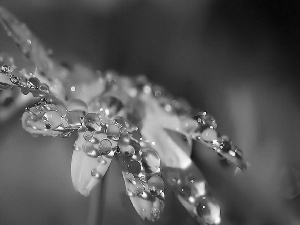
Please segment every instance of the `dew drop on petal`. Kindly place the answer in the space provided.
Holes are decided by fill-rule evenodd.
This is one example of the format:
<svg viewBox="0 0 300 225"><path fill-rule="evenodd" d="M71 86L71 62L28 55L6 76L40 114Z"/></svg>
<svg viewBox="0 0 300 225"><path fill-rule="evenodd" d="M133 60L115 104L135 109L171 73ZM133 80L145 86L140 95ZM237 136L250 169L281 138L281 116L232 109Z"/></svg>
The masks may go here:
<svg viewBox="0 0 300 225"><path fill-rule="evenodd" d="M99 156L99 152L95 149L93 144L90 142L85 142L82 147L85 154L91 157L95 158Z"/></svg>
<svg viewBox="0 0 300 225"><path fill-rule="evenodd" d="M135 152L135 150L133 146L129 145L120 145L120 152L126 155L127 156L132 156Z"/></svg>
<svg viewBox="0 0 300 225"><path fill-rule="evenodd" d="M91 173L91 177L92 176L98 179L102 179L102 177L101 173L99 173L96 169L92 169Z"/></svg>
<svg viewBox="0 0 300 225"><path fill-rule="evenodd" d="M40 90L45 93L50 93L50 90L48 85L43 83L41 83L40 86Z"/></svg>
<svg viewBox="0 0 300 225"><path fill-rule="evenodd" d="M151 177L148 181L148 187L150 191L151 195L156 196L160 195L163 191L165 187L165 185L163 179L159 176L155 176Z"/></svg>
<svg viewBox="0 0 300 225"><path fill-rule="evenodd" d="M122 128L126 128L125 129L129 126L125 119L122 117L116 116L113 120L113 122L122 127Z"/></svg>
<svg viewBox="0 0 300 225"><path fill-rule="evenodd" d="M141 171L141 166L139 162L135 160L132 159L128 161L127 164L127 170L130 174L131 173L135 175L138 175Z"/></svg>
<svg viewBox="0 0 300 225"><path fill-rule="evenodd" d="M122 132L124 133L120 133L119 142L120 145L123 145L130 144L131 140L131 134L130 134L126 132Z"/></svg>
<svg viewBox="0 0 300 225"><path fill-rule="evenodd" d="M181 186L179 190L180 195L184 198L187 199L191 196L191 188L189 186L185 185L183 186Z"/></svg>
<svg viewBox="0 0 300 225"><path fill-rule="evenodd" d="M53 128L55 128L62 124L62 119L59 113L55 111L49 111L45 113L43 117L44 121L48 122L51 126Z"/></svg>
<svg viewBox="0 0 300 225"><path fill-rule="evenodd" d="M29 89L26 87L21 87L21 92L25 95L29 94Z"/></svg>
<svg viewBox="0 0 300 225"><path fill-rule="evenodd" d="M112 148L112 144L110 140L108 139L104 139L102 140L101 140L99 145L99 149L98 149L101 154L105 154L105 155L111 152Z"/></svg>
<svg viewBox="0 0 300 225"><path fill-rule="evenodd" d="M120 128L116 125L112 124L108 126L107 129L106 133L108 137L112 138L114 140L118 140L120 136Z"/></svg>
<svg viewBox="0 0 300 225"><path fill-rule="evenodd" d="M86 114L88 110L88 107L86 103L81 100L77 99L73 99L68 103L67 107L69 111L84 112L82 113Z"/></svg>
<svg viewBox="0 0 300 225"><path fill-rule="evenodd" d="M38 89L40 87L40 83L39 79L35 77L32 77L28 79L27 83L27 87L31 88L32 89Z"/></svg>
<svg viewBox="0 0 300 225"><path fill-rule="evenodd" d="M120 100L113 96L110 96L106 95L108 96L103 96L100 100L101 109L102 107L105 111L107 116L112 117L116 116L123 108L124 107L122 102Z"/></svg>
<svg viewBox="0 0 300 225"><path fill-rule="evenodd" d="M92 131L100 131L101 129L101 125L99 116L95 113L88 113L84 118L84 123L87 128Z"/></svg>
<svg viewBox="0 0 300 225"><path fill-rule="evenodd" d="M203 131L201 134L202 139L206 142L214 142L212 141L217 140L218 137L217 132L216 130L211 128L208 128L204 130Z"/></svg>
<svg viewBox="0 0 300 225"><path fill-rule="evenodd" d="M147 149L148 150L143 150L141 156L141 160L142 164L145 169L146 173L153 174L151 173L155 173L159 170L160 166L160 159L157 153L153 150Z"/></svg>
<svg viewBox="0 0 300 225"><path fill-rule="evenodd" d="M79 115L75 112L68 112L65 117L65 118L67 121L69 126L76 129L81 127L82 123L81 125L81 119Z"/></svg>
<svg viewBox="0 0 300 225"><path fill-rule="evenodd" d="M201 198L196 207L196 211L198 216L204 220L207 224L219 224L220 222L220 208L219 206L213 198L207 197L201 197Z"/></svg>
<svg viewBox="0 0 300 225"><path fill-rule="evenodd" d="M132 136L131 137L134 141L139 142L141 141L142 136L139 130L135 130L131 132Z"/></svg>

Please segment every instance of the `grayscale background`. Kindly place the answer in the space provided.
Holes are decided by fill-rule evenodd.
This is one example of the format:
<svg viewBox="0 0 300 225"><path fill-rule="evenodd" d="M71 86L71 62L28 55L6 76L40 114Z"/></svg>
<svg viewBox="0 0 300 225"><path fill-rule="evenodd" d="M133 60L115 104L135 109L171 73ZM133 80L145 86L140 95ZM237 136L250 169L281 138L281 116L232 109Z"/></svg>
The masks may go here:
<svg viewBox="0 0 300 225"><path fill-rule="evenodd" d="M293 186L288 185L282 188L281 169L287 167L300 171L299 127L300 123L299 80L300 1L284 0L278 1L256 0L241 1L237 0L83 0L68 1L64 0L1 0L0 4L12 12L25 22L47 47L53 49L55 58L59 61L71 64L77 62L102 70L113 69L121 73L130 75L145 74L153 81L162 84L177 96L184 96L195 108L206 110L216 117L222 133L227 134L244 150L245 157L250 164L247 178L233 184L229 173L219 165L214 154L209 152L203 152L202 157L197 159L199 166L203 171L215 195L221 202L224 225L300 225L300 196L287 201L281 196ZM105 177L104 195L98 208L99 212L94 224L89 213L91 204L88 198L83 197L73 189L70 172L73 137L69 139L52 138L48 137L36 138L22 130L20 121L21 113L0 125L0 225L120 225L151 224L140 219L126 196L120 169L114 161ZM168 189L165 213L157 224L196 224L174 197ZM20 52L0 27L0 50L20 56Z"/></svg>

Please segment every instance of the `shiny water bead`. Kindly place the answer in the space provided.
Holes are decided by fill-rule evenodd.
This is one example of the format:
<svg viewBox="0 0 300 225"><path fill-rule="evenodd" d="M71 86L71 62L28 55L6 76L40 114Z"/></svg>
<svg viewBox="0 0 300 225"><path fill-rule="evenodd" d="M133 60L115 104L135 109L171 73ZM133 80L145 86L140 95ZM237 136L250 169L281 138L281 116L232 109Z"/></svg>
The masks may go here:
<svg viewBox="0 0 300 225"><path fill-rule="evenodd" d="M43 116L44 121L45 121L50 124L51 128L55 128L62 124L62 119L59 113L55 111L50 111L46 112Z"/></svg>
<svg viewBox="0 0 300 225"><path fill-rule="evenodd" d="M107 136L112 139L115 140L119 140L120 134L120 130L119 126L113 124L109 124L111 125L108 125L106 132Z"/></svg>
<svg viewBox="0 0 300 225"><path fill-rule="evenodd" d="M153 222L157 221L160 217L161 212L159 208L152 208L150 214L151 212L151 218L152 222Z"/></svg>
<svg viewBox="0 0 300 225"><path fill-rule="evenodd" d="M120 148L120 152L127 156L132 156L135 152L135 150L133 146L129 145L121 145L119 146Z"/></svg>
<svg viewBox="0 0 300 225"><path fill-rule="evenodd" d="M84 125L91 131L100 131L101 129L101 124L99 116L95 113L88 113L84 118Z"/></svg>
<svg viewBox="0 0 300 225"><path fill-rule="evenodd" d="M203 141L208 142L213 142L213 141L218 139L218 135L216 130L211 128L208 128L204 130L203 131L200 135Z"/></svg>
<svg viewBox="0 0 300 225"><path fill-rule="evenodd" d="M141 195L145 191L145 187L143 183L138 180L134 178L135 179L127 179L127 181L131 184L127 185L127 189L135 196Z"/></svg>
<svg viewBox="0 0 300 225"><path fill-rule="evenodd" d="M45 93L50 93L50 90L48 85L44 83L41 83L40 85L40 89L39 87L40 91L41 91Z"/></svg>
<svg viewBox="0 0 300 225"><path fill-rule="evenodd" d="M85 154L91 157L96 158L100 155L98 151L97 150L96 148L95 150L93 143L89 142L85 142L82 147L83 150Z"/></svg>
<svg viewBox="0 0 300 225"><path fill-rule="evenodd" d="M131 134L130 134L127 132L122 132L124 133L120 133L119 142L120 145L126 145L130 144L131 140Z"/></svg>
<svg viewBox="0 0 300 225"><path fill-rule="evenodd" d="M10 72L11 68L9 65L2 65L0 71L1 73L8 74Z"/></svg>
<svg viewBox="0 0 300 225"><path fill-rule="evenodd" d="M69 126L74 129L78 129L82 126L81 121L81 119L79 115L75 112L68 112L65 117L66 121L67 121Z"/></svg>
<svg viewBox="0 0 300 225"><path fill-rule="evenodd" d="M13 84L18 85L20 82L20 78L12 74L12 76L11 74L9 78L10 80Z"/></svg>
<svg viewBox="0 0 300 225"><path fill-rule="evenodd" d="M97 162L103 164L101 165L106 165L107 163L107 161L101 156L100 155L97 159Z"/></svg>
<svg viewBox="0 0 300 225"><path fill-rule="evenodd" d="M220 144L220 148L222 152L227 153L232 149L232 143L228 137L224 136L221 138Z"/></svg>
<svg viewBox="0 0 300 225"><path fill-rule="evenodd" d="M137 142L140 142L142 140L142 136L139 130L135 130L131 132L131 139Z"/></svg>
<svg viewBox="0 0 300 225"><path fill-rule="evenodd" d="M93 132L89 131L85 131L83 135L83 137L86 141L90 141L90 143L93 138L93 134L94 136Z"/></svg>
<svg viewBox="0 0 300 225"><path fill-rule="evenodd" d="M151 195L156 196L160 195L163 191L165 187L165 185L163 179L159 176L155 176L151 177L148 181L148 187L150 191Z"/></svg>
<svg viewBox="0 0 300 225"><path fill-rule="evenodd" d="M201 197L197 204L196 209L197 215L205 221L205 223L210 224L218 224L221 222L220 217L220 208L219 206L213 198L207 197Z"/></svg>
<svg viewBox="0 0 300 225"><path fill-rule="evenodd" d="M241 159L243 157L243 153L242 150L236 147L235 146L234 153L235 151L235 156Z"/></svg>
<svg viewBox="0 0 300 225"><path fill-rule="evenodd" d="M100 102L101 107L105 112L107 116L111 118L111 117L115 117L123 108L124 107L122 102L120 100L113 96L107 95L101 97Z"/></svg>
<svg viewBox="0 0 300 225"><path fill-rule="evenodd" d="M25 95L29 94L30 91L29 90L27 87L21 87L21 92Z"/></svg>
<svg viewBox="0 0 300 225"><path fill-rule="evenodd" d="M191 195L191 188L189 186L185 185L181 186L179 189L179 193L183 198L188 199Z"/></svg>
<svg viewBox="0 0 300 225"><path fill-rule="evenodd" d="M126 120L122 117L116 116L113 120L113 122L120 126L121 127L126 129L129 125L128 124Z"/></svg>
<svg viewBox="0 0 300 225"><path fill-rule="evenodd" d="M201 132L205 129L208 128L216 129L217 128L217 124L215 118L205 112L199 112L192 118L198 122L198 131Z"/></svg>
<svg viewBox="0 0 300 225"><path fill-rule="evenodd" d="M148 150L143 150L141 154L141 161L144 168L146 172L150 174L158 172L160 168L160 159L157 153L153 150L147 149Z"/></svg>
<svg viewBox="0 0 300 225"><path fill-rule="evenodd" d="M102 179L102 177L101 173L99 173L96 169L92 169L91 172L91 176L97 178L98 179Z"/></svg>
<svg viewBox="0 0 300 225"><path fill-rule="evenodd" d="M30 77L27 81L27 87L33 89L38 89L40 86L40 82L38 78L34 77Z"/></svg>
<svg viewBox="0 0 300 225"><path fill-rule="evenodd" d="M130 173L135 174L133 175L138 175L141 171L141 164L136 160L132 159L128 161L127 162L127 171Z"/></svg>
<svg viewBox="0 0 300 225"><path fill-rule="evenodd" d="M88 108L87 104L83 101L79 99L71 99L73 100L69 101L67 105L68 111L73 111L77 112L78 115L82 117L88 112Z"/></svg>
<svg viewBox="0 0 300 225"><path fill-rule="evenodd" d="M100 154L105 155L109 154L111 152L112 148L112 144L110 140L108 139L104 139L100 141L98 151L99 149Z"/></svg>
<svg viewBox="0 0 300 225"><path fill-rule="evenodd" d="M181 177L181 171L178 169L176 169L168 167L163 170L164 176L167 180L170 185L177 185L181 183L182 182Z"/></svg>

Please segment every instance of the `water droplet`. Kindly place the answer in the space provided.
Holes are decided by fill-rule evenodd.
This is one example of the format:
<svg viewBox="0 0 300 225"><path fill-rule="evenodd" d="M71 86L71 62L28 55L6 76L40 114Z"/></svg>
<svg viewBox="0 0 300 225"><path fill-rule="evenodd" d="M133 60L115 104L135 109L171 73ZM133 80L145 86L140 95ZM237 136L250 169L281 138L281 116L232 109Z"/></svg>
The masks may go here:
<svg viewBox="0 0 300 225"><path fill-rule="evenodd" d="M25 95L29 94L29 89L25 87L21 87L21 92Z"/></svg>
<svg viewBox="0 0 300 225"><path fill-rule="evenodd" d="M99 156L99 151L98 153L97 149L95 149L93 144L90 142L85 142L82 147L85 154L91 157L96 158Z"/></svg>
<svg viewBox="0 0 300 225"><path fill-rule="evenodd" d="M205 112L199 112L192 118L198 122L198 127L196 131L202 133L206 128L217 129L217 124L215 118Z"/></svg>
<svg viewBox="0 0 300 225"><path fill-rule="evenodd" d="M50 93L50 90L48 85L44 83L41 83L40 86L40 91L44 92L45 93Z"/></svg>
<svg viewBox="0 0 300 225"><path fill-rule="evenodd" d="M84 118L84 123L87 128L91 131L100 131L101 129L101 125L99 116L95 113L88 113Z"/></svg>
<svg viewBox="0 0 300 225"><path fill-rule="evenodd" d="M40 87L40 83L39 79L35 77L32 77L28 79L27 83L27 87L33 89L38 89Z"/></svg>
<svg viewBox="0 0 300 225"><path fill-rule="evenodd" d="M142 136L139 130L135 130L131 132L131 136L132 140L137 141L135 142L140 142L142 137Z"/></svg>
<svg viewBox="0 0 300 225"><path fill-rule="evenodd" d="M156 196L160 195L163 191L165 187L165 185L163 179L159 176L155 176L151 177L148 181L148 187L150 191L151 195Z"/></svg>
<svg viewBox="0 0 300 225"><path fill-rule="evenodd" d="M160 209L156 208L152 208L151 211L151 218L152 222L157 221L159 219L161 211L160 213Z"/></svg>
<svg viewBox="0 0 300 225"><path fill-rule="evenodd" d="M221 138L220 147L222 151L222 152L227 153L232 149L232 143L229 139L228 137L224 136Z"/></svg>
<svg viewBox="0 0 300 225"><path fill-rule="evenodd" d="M130 144L131 140L131 134L130 134L126 132L122 132L124 133L120 133L119 142L120 145L126 145Z"/></svg>
<svg viewBox="0 0 300 225"><path fill-rule="evenodd" d="M9 65L2 65L1 68L0 72L6 74L8 74L10 72L11 68Z"/></svg>
<svg viewBox="0 0 300 225"><path fill-rule="evenodd" d="M210 143L216 140L217 140L218 136L217 131L214 129L208 128L204 130L202 130L204 131L200 134L203 141L207 142L211 142Z"/></svg>
<svg viewBox="0 0 300 225"><path fill-rule="evenodd" d="M135 195L133 192L128 189L126 189L126 194L130 197L134 197Z"/></svg>
<svg viewBox="0 0 300 225"><path fill-rule="evenodd" d="M19 85L20 81L20 78L12 74L9 78L12 83L16 85Z"/></svg>
<svg viewBox="0 0 300 225"><path fill-rule="evenodd" d="M113 139L114 140L118 140L120 136L120 128L116 125L112 124L108 126L107 129L106 133L108 137Z"/></svg>
<svg viewBox="0 0 300 225"><path fill-rule="evenodd" d="M94 136L93 132L89 131L85 131L83 135L83 137L85 140L90 142L94 144L96 143L98 139L94 138L93 134Z"/></svg>
<svg viewBox="0 0 300 225"><path fill-rule="evenodd" d="M107 96L103 96L100 100L101 109L102 107L106 112L107 116L112 117L116 116L123 108L124 107L122 102L120 100L113 96L105 95Z"/></svg>
<svg viewBox="0 0 300 225"><path fill-rule="evenodd" d="M135 152L135 150L133 146L129 145L122 145L118 146L120 147L120 152L126 155L127 156L132 156Z"/></svg>
<svg viewBox="0 0 300 225"><path fill-rule="evenodd" d="M104 159L103 158L102 156L99 156L97 160L99 164L100 162L102 165L106 165L107 163L108 162Z"/></svg>
<svg viewBox="0 0 300 225"><path fill-rule="evenodd" d="M130 174L131 173L135 175L138 175L141 171L141 166L139 162L135 160L129 160L127 163L127 170Z"/></svg>
<svg viewBox="0 0 300 225"><path fill-rule="evenodd" d="M51 125L52 129L54 129L60 125L62 124L62 119L58 112L54 111L50 111L46 112L43 116L44 121L45 121L50 124L50 127Z"/></svg>
<svg viewBox="0 0 300 225"><path fill-rule="evenodd" d="M67 105L67 107L69 111L73 111L78 112L79 115L80 113L80 116L85 115L88 111L88 107L86 103L79 99L72 99Z"/></svg>
<svg viewBox="0 0 300 225"><path fill-rule="evenodd" d="M148 173L150 174L158 172L160 168L160 159L157 153L153 150L147 149L148 150L143 150L141 154L141 160L142 164L145 169L146 173Z"/></svg>
<svg viewBox="0 0 300 225"><path fill-rule="evenodd" d="M80 128L82 126L80 116L75 112L68 112L65 117L66 121L67 119L68 124L71 128L76 129Z"/></svg>
<svg viewBox="0 0 300 225"><path fill-rule="evenodd" d="M185 185L183 186L181 186L179 190L180 195L186 199L188 199L191 195L191 188L189 186Z"/></svg>
<svg viewBox="0 0 300 225"><path fill-rule="evenodd" d="M110 153L112 149L112 144L110 140L108 139L104 139L100 141L99 148L100 154L102 154L106 155Z"/></svg>
<svg viewBox="0 0 300 225"><path fill-rule="evenodd" d="M125 119L122 117L116 116L113 120L113 122L125 129L129 126Z"/></svg>
<svg viewBox="0 0 300 225"><path fill-rule="evenodd" d="M220 208L218 204L217 204L215 200L209 197L201 197L196 207L196 211L198 216L203 219L206 223L211 224L216 224L220 223Z"/></svg>
<svg viewBox="0 0 300 225"><path fill-rule="evenodd" d="M91 177L92 176L98 179L102 179L102 177L101 173L99 173L96 169L92 169L91 173Z"/></svg>

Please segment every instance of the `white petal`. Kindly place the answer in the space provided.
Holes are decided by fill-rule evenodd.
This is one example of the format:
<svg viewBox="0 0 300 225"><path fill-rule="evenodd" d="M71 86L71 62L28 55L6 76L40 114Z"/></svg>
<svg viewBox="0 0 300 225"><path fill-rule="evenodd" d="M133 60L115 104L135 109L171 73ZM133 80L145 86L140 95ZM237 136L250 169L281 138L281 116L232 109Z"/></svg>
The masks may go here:
<svg viewBox="0 0 300 225"><path fill-rule="evenodd" d="M156 197L154 201L153 200L149 200L138 196L134 196L130 197L130 199L136 211L143 220L147 219L150 221L154 222L159 219L164 209L164 193L160 194L160 198ZM123 172L122 171L126 189L128 190L132 190L134 189L134 185L126 180L126 172Z"/></svg>
<svg viewBox="0 0 300 225"><path fill-rule="evenodd" d="M101 159L88 156L81 150L74 150L73 152L71 166L71 171L72 181L75 188L78 191L84 196L88 196L93 188L100 182L102 177L104 176L111 162L112 158L107 157L102 155L102 160ZM82 134L80 134L79 137L75 143L75 146L82 146L83 140ZM90 174L93 169L101 175L100 179L95 177ZM103 163L103 159L105 163Z"/></svg>

